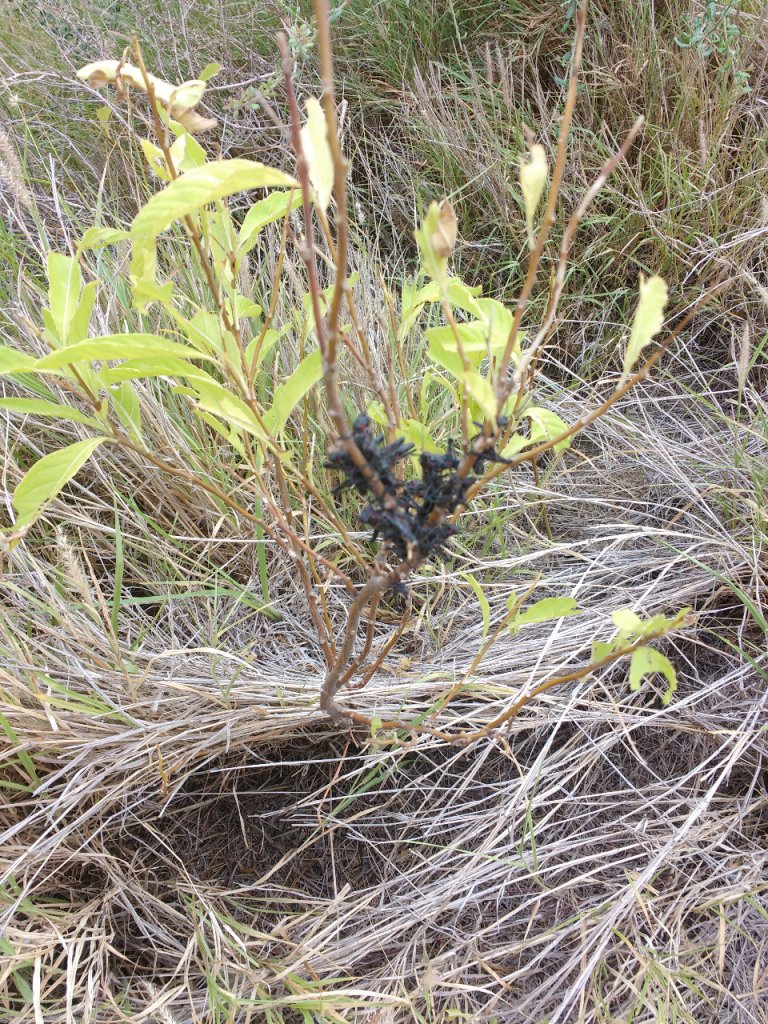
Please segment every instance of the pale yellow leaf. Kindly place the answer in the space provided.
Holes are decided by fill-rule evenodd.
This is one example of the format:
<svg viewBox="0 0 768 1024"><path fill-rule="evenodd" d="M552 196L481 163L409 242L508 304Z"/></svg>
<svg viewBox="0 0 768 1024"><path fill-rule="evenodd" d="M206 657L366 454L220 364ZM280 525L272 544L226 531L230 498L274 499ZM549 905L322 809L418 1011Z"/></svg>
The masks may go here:
<svg viewBox="0 0 768 1024"><path fill-rule="evenodd" d="M533 144L530 149L529 159L521 163L519 174L524 203L529 242L531 248L535 245L534 226L534 217L546 185L548 174L548 166L546 152L543 146L539 144Z"/></svg>
<svg viewBox="0 0 768 1024"><path fill-rule="evenodd" d="M301 131L302 146L308 163L310 179L314 190L316 203L324 212L328 207L333 188L334 175L332 155L328 139L328 128L325 114L319 101L311 96L306 102L307 120Z"/></svg>
<svg viewBox="0 0 768 1024"><path fill-rule="evenodd" d="M432 232L431 242L436 255L441 258L448 258L453 251L457 240L457 222L454 210L449 201L445 200L441 206L436 229Z"/></svg>
<svg viewBox="0 0 768 1024"><path fill-rule="evenodd" d="M646 280L641 274L639 289L639 301L632 325L630 337L624 359L622 381L628 377L642 350L655 336L661 329L664 319L664 311L668 298L668 290L665 282L660 276L653 276Z"/></svg>

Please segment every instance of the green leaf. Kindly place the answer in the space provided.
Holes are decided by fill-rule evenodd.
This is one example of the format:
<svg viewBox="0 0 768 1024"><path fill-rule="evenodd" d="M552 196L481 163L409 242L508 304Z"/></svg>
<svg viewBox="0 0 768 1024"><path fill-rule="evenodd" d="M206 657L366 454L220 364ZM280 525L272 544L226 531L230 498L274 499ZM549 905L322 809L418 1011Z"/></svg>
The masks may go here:
<svg viewBox="0 0 768 1024"><path fill-rule="evenodd" d="M400 420L398 427L398 433L402 435L407 441L415 445L417 451L425 451L437 453L441 451L440 446L435 442L426 426L417 420L410 418L405 418ZM386 425L386 418L383 424Z"/></svg>
<svg viewBox="0 0 768 1024"><path fill-rule="evenodd" d="M265 413L264 422L268 430L273 434L279 433L283 430L292 411L305 395L322 378L322 358L319 350L315 350L304 358L288 379L276 388L271 408Z"/></svg>
<svg viewBox="0 0 768 1024"><path fill-rule="evenodd" d="M0 346L0 375L4 375L19 372L34 372L37 360L33 357L10 347Z"/></svg>
<svg viewBox="0 0 768 1024"><path fill-rule="evenodd" d="M301 131L301 140L317 205L324 211L328 208L334 184L334 172L332 155L328 139L328 127L324 110L316 98L310 97L306 100L307 120Z"/></svg>
<svg viewBox="0 0 768 1024"><path fill-rule="evenodd" d="M168 151L170 156L173 169L177 175L194 167L201 167L206 161L206 154L202 144L183 130ZM160 147L146 138L140 140L142 151L147 164L151 171L163 181L173 181L175 175L170 172L165 154Z"/></svg>
<svg viewBox="0 0 768 1024"><path fill-rule="evenodd" d="M142 439L141 422L141 406L139 397L129 382L123 382L109 392L114 407L129 436L135 441L141 443Z"/></svg>
<svg viewBox="0 0 768 1024"><path fill-rule="evenodd" d="M600 662L615 652L616 648L615 644L611 642L598 641L594 641L592 645L592 653L591 660L594 662Z"/></svg>
<svg viewBox="0 0 768 1024"><path fill-rule="evenodd" d="M471 586L480 605L483 623L482 636L484 640L490 630L491 618L490 606L487 598L484 593L481 585L474 575L468 572L462 572L461 575Z"/></svg>
<svg viewBox="0 0 768 1024"><path fill-rule="evenodd" d="M143 241L157 236L171 226L175 221L195 212L218 199L251 189L275 186L289 187L297 184L294 179L280 171L270 168L259 162L243 159L213 161L184 173L151 198L134 219L131 226L131 234L135 241Z"/></svg>
<svg viewBox="0 0 768 1024"><path fill-rule="evenodd" d="M181 326L184 333L195 348L204 353L220 353L226 350L224 342L221 322L218 313L201 310L190 320L177 316L177 321Z"/></svg>
<svg viewBox="0 0 768 1024"><path fill-rule="evenodd" d="M5 409L22 414L38 415L55 418L59 418L82 423L99 428L103 427L100 421L76 408L59 404L41 399L17 398L0 398L0 409Z"/></svg>
<svg viewBox="0 0 768 1024"><path fill-rule="evenodd" d="M170 148L170 153L177 172L184 173L196 167L203 166L206 162L206 154L203 148L192 135L184 131L176 140Z"/></svg>
<svg viewBox="0 0 768 1024"><path fill-rule="evenodd" d="M451 305L477 316L480 311L482 302L491 301L478 299L482 290L481 286L470 286L458 277L448 279L445 290L446 297Z"/></svg>
<svg viewBox="0 0 768 1024"><path fill-rule="evenodd" d="M484 327L483 336L486 342L486 346L492 355L504 351L510 334L513 322L513 312L497 300L489 298L479 298L474 301L474 311L479 318ZM522 335L518 334L518 346Z"/></svg>
<svg viewBox="0 0 768 1024"><path fill-rule="evenodd" d="M91 227L84 234L78 246L77 253L87 250L96 249L121 242L130 238L130 233L124 230L106 227Z"/></svg>
<svg viewBox="0 0 768 1024"><path fill-rule="evenodd" d="M206 82L219 73L222 69L222 65L216 62L211 62L205 66L198 76L198 80Z"/></svg>
<svg viewBox="0 0 768 1024"><path fill-rule="evenodd" d="M441 301L441 288L437 281L432 280L418 290L416 282L407 282L403 284L401 292L401 317L398 331L401 338L405 337L414 324L420 313L426 304ZM468 286L459 278L454 277L448 279L445 286L445 294L448 301L452 306L477 315L479 311L477 299L481 292L481 286Z"/></svg>
<svg viewBox="0 0 768 1024"><path fill-rule="evenodd" d="M569 427L562 418L550 410L538 407L532 407L525 412L536 429L531 429L531 442L537 444L554 439L567 431ZM573 440L569 437L557 443L554 447L554 451L559 452L568 448Z"/></svg>
<svg viewBox="0 0 768 1024"><path fill-rule="evenodd" d="M629 608L615 610L611 615L612 622L621 633L631 634L638 633L642 630L642 621L638 615Z"/></svg>
<svg viewBox="0 0 768 1024"><path fill-rule="evenodd" d="M294 209L302 204L302 195L300 190L293 190L292 192L274 191L264 199L258 201L251 206L242 223L238 238L238 248L240 256L252 250L257 241L259 234L265 226L278 220L282 220L290 209Z"/></svg>
<svg viewBox="0 0 768 1024"><path fill-rule="evenodd" d="M666 678L668 686L663 697L663 704L667 705L677 688L676 671L667 657L651 647L640 647L633 652L630 664L630 690L635 691L639 690L642 681L646 676L660 673Z"/></svg>
<svg viewBox="0 0 768 1024"><path fill-rule="evenodd" d="M264 440L266 435L256 416L246 403L236 395L211 378L207 380L189 377L190 389L173 389L189 394L196 399L201 408L221 418L228 424L244 430Z"/></svg>
<svg viewBox="0 0 768 1024"><path fill-rule="evenodd" d="M456 218L450 203L446 201L442 204L432 202L420 228L414 233L421 253L424 270L429 277L440 285L441 290L447 287L447 269L448 259L455 245L456 239Z"/></svg>
<svg viewBox="0 0 768 1024"><path fill-rule="evenodd" d="M201 308L189 321L182 316L174 314L176 320L189 341L202 352L224 354L228 355L234 364L240 363L240 353L237 341L229 331L224 331L218 313L213 313Z"/></svg>
<svg viewBox="0 0 768 1024"><path fill-rule="evenodd" d="M142 312L146 310L148 303L157 301L167 305L170 301L173 293L173 282L166 282L163 286L156 281L157 261L157 250L154 237L133 242L130 269L129 273L132 289L132 301L135 308Z"/></svg>
<svg viewBox="0 0 768 1024"><path fill-rule="evenodd" d="M461 359L458 354L451 329L447 329L449 334L444 333L446 329L441 327L430 329L425 332L428 340L428 355L431 360L441 366L457 379L461 377L464 371ZM445 347L444 341L448 339L448 334L453 342L453 349ZM468 356L470 365L473 360ZM482 354L477 362L482 361Z"/></svg>
<svg viewBox="0 0 768 1024"><path fill-rule="evenodd" d="M167 356L191 359L205 359L209 357L194 348L172 341L159 335L126 333L122 335L111 335L92 338L64 349L59 349L36 361L35 370L48 370L71 364L100 360L138 359Z"/></svg>
<svg viewBox="0 0 768 1024"><path fill-rule="evenodd" d="M73 478L95 449L105 441L105 437L96 437L81 441L46 455L31 467L17 486L13 495L13 503L19 517L17 526L25 526L33 521L46 503L55 497L69 480Z"/></svg>
<svg viewBox="0 0 768 1024"><path fill-rule="evenodd" d="M627 379L642 350L655 336L661 329L664 318L663 314L668 300L668 287L661 277L653 276L646 280L641 274L639 289L640 296L638 306L633 321L630 337L624 359L622 381Z"/></svg>
<svg viewBox="0 0 768 1024"><path fill-rule="evenodd" d="M262 307L251 299L239 293L236 293L232 296L231 303L234 313L238 320L242 318L251 318L260 317L263 311Z"/></svg>
<svg viewBox="0 0 768 1024"><path fill-rule="evenodd" d="M113 367L103 367L99 373L99 380L106 386L123 381L159 377L196 378L213 381L214 379L198 366L182 359L164 358L155 359L149 358L125 362Z"/></svg>
<svg viewBox="0 0 768 1024"><path fill-rule="evenodd" d="M82 280L81 270L78 261L73 257L51 252L47 258L49 310L55 337L59 343L66 344L69 338L70 327L79 303Z"/></svg>
<svg viewBox="0 0 768 1024"><path fill-rule="evenodd" d="M568 425L555 413L539 407L534 407L523 413L531 419L531 428L528 437L518 434L513 434L502 453L504 458L510 458L517 454L525 448L535 446L559 436L568 429ZM569 446L572 438L567 438L554 446L554 450L558 452L563 450Z"/></svg>
<svg viewBox="0 0 768 1024"><path fill-rule="evenodd" d="M68 340L67 344L77 343L87 338L90 327L90 322L96 298L97 281L92 281L85 285L82 291L80 299L71 322Z"/></svg>
<svg viewBox="0 0 768 1024"><path fill-rule="evenodd" d="M234 285L233 274L233 259L236 247L236 232L234 222L228 209L221 201L217 201L214 209L209 211L206 217L206 235L208 246L217 275L228 295L232 290Z"/></svg>
<svg viewBox="0 0 768 1024"><path fill-rule="evenodd" d="M521 626L567 617L578 614L580 610L575 599L569 597L565 598L546 598L534 603L523 611L519 611L510 617L509 626L510 632L515 635Z"/></svg>
<svg viewBox="0 0 768 1024"><path fill-rule="evenodd" d="M240 428L226 425L216 417L200 406L193 410L214 432L218 434L239 453L244 461L247 458L246 451L241 439Z"/></svg>
<svg viewBox="0 0 768 1024"><path fill-rule="evenodd" d="M426 304L438 301L440 297L440 291L439 284L435 281L431 281L418 291L415 282L409 281L403 284L401 292L401 316L398 330L400 338L404 338L412 328L421 312Z"/></svg>
<svg viewBox="0 0 768 1024"><path fill-rule="evenodd" d="M477 368L485 357L489 355L489 338L487 325L480 321L457 323L455 333L452 326L447 325L426 329L425 334L429 341L436 340L444 350L451 352L458 352L457 334L465 354L473 367Z"/></svg>
<svg viewBox="0 0 768 1024"><path fill-rule="evenodd" d="M287 325L279 330L271 328L267 328L257 354L257 347L260 337L260 333L255 337L251 341L246 348L245 353L245 359L246 365L250 367L253 372L264 360L269 353L274 347L280 338L284 336L291 327ZM252 362L255 356L257 355L255 367Z"/></svg>
<svg viewBox="0 0 768 1024"><path fill-rule="evenodd" d="M470 371L462 374L462 380L467 391L477 405L484 418L489 421L495 423L498 404L494 388L488 379L475 371Z"/></svg>

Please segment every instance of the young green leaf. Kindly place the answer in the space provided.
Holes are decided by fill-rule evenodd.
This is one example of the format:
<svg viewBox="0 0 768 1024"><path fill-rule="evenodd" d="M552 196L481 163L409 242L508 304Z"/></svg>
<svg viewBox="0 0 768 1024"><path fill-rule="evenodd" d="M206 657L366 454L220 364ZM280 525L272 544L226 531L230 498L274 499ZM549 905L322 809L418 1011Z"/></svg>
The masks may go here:
<svg viewBox="0 0 768 1024"><path fill-rule="evenodd" d="M426 334L428 341L428 355L431 360L448 371L455 378L460 378L464 372L462 363L451 329L442 328L427 329ZM471 366L482 361L482 354L478 360L474 354L466 354ZM459 328L467 326L462 324Z"/></svg>
<svg viewBox="0 0 768 1024"><path fill-rule="evenodd" d="M488 379L476 371L468 371L463 373L461 378L468 393L474 401L485 419L495 424L498 403L495 392L493 387Z"/></svg>
<svg viewBox="0 0 768 1024"><path fill-rule="evenodd" d="M237 319L260 317L263 311L262 307L251 299L239 293L234 293L231 297L230 304Z"/></svg>
<svg viewBox="0 0 768 1024"><path fill-rule="evenodd" d="M205 409L200 406L194 408L195 414L203 421L228 444L230 444L241 456L245 461L247 458L246 450L241 439L241 432L243 428L237 426L227 425Z"/></svg>
<svg viewBox="0 0 768 1024"><path fill-rule="evenodd" d="M158 301L164 304L169 304L173 293L173 283L169 281L161 286L156 280L157 260L157 249L154 237L138 241L134 240L132 247L130 270L130 280L132 288L132 300L134 307L143 313L149 303Z"/></svg>
<svg viewBox="0 0 768 1024"><path fill-rule="evenodd" d="M214 161L186 172L170 183L163 190L151 197L134 219L131 226L131 234L134 240L139 242L156 237L178 220L214 202L239 192L268 187L291 187L297 184L293 178L282 172L255 161L239 159Z"/></svg>
<svg viewBox="0 0 768 1024"><path fill-rule="evenodd" d="M288 379L277 387L274 393L272 407L264 414L264 423L270 433L277 434L283 430L292 411L305 395L322 377L322 359L319 350L315 350L304 358Z"/></svg>
<svg viewBox="0 0 768 1024"><path fill-rule="evenodd" d="M415 282L407 282L403 285L401 293L401 316L398 333L400 338L404 338L413 326L420 313L426 304L437 302L441 299L440 284L436 281L432 280L418 290ZM481 293L481 286L468 286L461 279L454 277L447 280L445 287L445 294L450 304L476 316L479 312L477 298Z"/></svg>
<svg viewBox="0 0 768 1024"><path fill-rule="evenodd" d="M106 227L91 227L84 233L77 250L78 254L86 250L96 249L121 242L130 238L130 234L128 231Z"/></svg>
<svg viewBox="0 0 768 1024"><path fill-rule="evenodd" d="M259 334L250 341L245 351L245 362L252 372L261 364L278 341L291 328L287 325L279 330L268 328L264 334L263 340Z"/></svg>
<svg viewBox="0 0 768 1024"><path fill-rule="evenodd" d="M404 418L399 421L398 429L398 433L402 435L405 440L413 444L418 452L424 451L436 453L440 452L442 449L434 440L426 426L417 420L410 418ZM387 421L386 416L382 425L386 425Z"/></svg>
<svg viewBox="0 0 768 1024"><path fill-rule="evenodd" d="M639 616L629 608L618 609L611 613L611 618L613 623L620 632L627 635L638 633L642 630L643 623Z"/></svg>
<svg viewBox="0 0 768 1024"><path fill-rule="evenodd" d="M140 139L140 144L148 166L152 174L164 181L168 182L172 180L174 176L169 169L166 160L165 154L161 148L149 140L145 139Z"/></svg>
<svg viewBox="0 0 768 1024"><path fill-rule="evenodd" d="M550 410L538 407L533 407L526 410L525 414L532 422L531 436L530 440L536 444L553 439L568 431L568 425L555 413ZM569 437L555 444L554 451L559 452L568 448L571 443L571 438Z"/></svg>
<svg viewBox="0 0 768 1024"><path fill-rule="evenodd" d="M156 377L163 377L193 379L191 378L214 381L214 379L197 365L183 359L171 358L142 358L128 361L112 367L103 367L98 374L99 380L104 386L135 379L146 379Z"/></svg>
<svg viewBox="0 0 768 1024"><path fill-rule="evenodd" d="M574 598L567 597L565 598L546 598L536 602L525 609L512 614L509 621L509 629L512 634L516 635L521 626L572 616L581 612Z"/></svg>
<svg viewBox="0 0 768 1024"><path fill-rule="evenodd" d="M596 663L601 661L608 657L615 652L616 648L615 644L611 642L599 641L594 641L592 645L592 652L591 661Z"/></svg>
<svg viewBox="0 0 768 1024"><path fill-rule="evenodd" d="M668 289L663 279L658 276L653 276L646 280L641 274L639 289L639 300L633 321L629 340L623 363L622 381L627 379L642 350L655 336L661 329L664 318L663 314L668 300Z"/></svg>
<svg viewBox="0 0 768 1024"><path fill-rule="evenodd" d="M81 441L46 455L30 468L17 486L13 495L13 504L19 516L16 526L26 526L36 518L45 504L56 496L68 481L72 479L96 448L106 440L103 436Z"/></svg>
<svg viewBox="0 0 768 1024"><path fill-rule="evenodd" d="M484 640L490 630L491 618L490 605L481 585L474 575L468 572L462 572L461 575L469 583L473 590L480 606L483 622L482 637Z"/></svg>
<svg viewBox="0 0 768 1024"><path fill-rule="evenodd" d="M666 678L668 686L663 697L663 704L667 705L677 688L676 671L667 657L654 649L649 647L639 647L632 654L630 665L630 690L635 691L639 690L642 680L647 676L660 673Z"/></svg>
<svg viewBox="0 0 768 1024"><path fill-rule="evenodd" d="M334 177L333 161L328 138L328 127L324 110L316 98L310 97L306 101L307 121L301 131L302 146L309 168L309 174L315 195L315 201L322 211L327 210L333 189Z"/></svg>
<svg viewBox="0 0 768 1024"><path fill-rule="evenodd" d="M87 338L90 328L90 323L96 297L97 281L90 281L82 290L81 297L71 321L67 341L68 346L80 342Z"/></svg>
<svg viewBox="0 0 768 1024"><path fill-rule="evenodd" d="M265 198L254 203L248 211L241 225L238 238L238 252L240 256L252 250L256 243L260 233L266 225L283 219L288 211L296 208L301 205L302 197L300 189L289 192L281 191L273 191Z"/></svg>
<svg viewBox="0 0 768 1024"><path fill-rule="evenodd" d="M206 82L219 73L222 69L222 65L216 62L211 62L205 66L198 76L199 81Z"/></svg>
<svg viewBox="0 0 768 1024"><path fill-rule="evenodd" d="M456 242L456 218L450 203L446 201L442 204L432 203L420 228L414 233L422 256L423 265L427 275L439 284L441 289L446 288L448 282L447 275L448 258Z"/></svg>
<svg viewBox="0 0 768 1024"><path fill-rule="evenodd" d="M71 324L79 303L82 279L79 263L75 258L50 251L47 258L47 267L49 282L48 294L50 318L53 325L53 333L57 342L63 345L68 343Z"/></svg>
<svg viewBox="0 0 768 1024"><path fill-rule="evenodd" d="M129 382L124 382L110 390L110 396L113 405L119 417L129 436L138 443L142 443L141 416L141 405L139 397L134 388Z"/></svg>

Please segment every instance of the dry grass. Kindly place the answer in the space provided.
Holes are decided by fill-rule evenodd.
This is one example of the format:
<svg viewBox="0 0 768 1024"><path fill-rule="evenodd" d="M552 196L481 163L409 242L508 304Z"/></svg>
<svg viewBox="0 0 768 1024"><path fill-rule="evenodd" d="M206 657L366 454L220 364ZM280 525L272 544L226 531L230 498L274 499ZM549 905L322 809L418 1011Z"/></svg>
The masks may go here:
<svg viewBox="0 0 768 1024"><path fill-rule="evenodd" d="M545 487L556 543L520 535L539 508L531 482L501 489L493 506L514 505L504 556L471 557L416 586L419 624L377 678L349 700L372 714L413 716L431 709L469 664L481 639L477 610L458 573L469 566L483 580L496 620L509 592L540 571L552 592L574 592L586 611L550 633L535 630L498 642L479 673L435 720L444 725L481 725L505 707L521 687L585 656L593 636L606 636L608 611L625 604L646 611L694 605L698 623L673 645L681 691L666 709L650 687L631 695L621 668L539 701L497 740L459 751L425 738L391 746L332 731L317 716L318 654L300 639L309 626L288 614L277 624L241 612L236 598L177 599L148 609L143 603L122 607L117 640L105 628L108 573L103 567L112 510L95 496L96 483L57 512L63 537L56 551L20 554L4 580L5 720L18 738L7 753L6 780L29 785L4 797L8 1004L23 1018L27 984L45 1020L117 1020L199 1020L320 1020L451 1020L455 1011L486 1021L765 1020L766 923L765 658L758 626L736 593L759 594L762 551L750 549L749 478L733 471L731 423L701 404L683 403L670 385L649 388L553 472ZM209 538L210 560L228 565L239 556L236 536ZM271 575L283 609L292 609L290 566L271 565ZM121 530L127 558L142 541L142 521L124 517ZM155 555L173 565L183 537L169 537ZM744 651L729 650L723 638L741 636ZM712 490L727 499L728 514L717 510Z"/></svg>
<svg viewBox="0 0 768 1024"><path fill-rule="evenodd" d="M658 137L605 197L605 215L630 193L628 220L586 224L586 255L575 271L578 288L546 371L547 401L569 420L595 398L593 357L613 339L637 266L668 270L679 284L727 263L744 275L724 306L700 319L662 371L534 482L523 473L501 482L462 532L455 561L425 570L414 586L414 623L366 689L343 697L368 714L430 719L448 729L482 726L530 686L587 659L592 640L609 637L609 612L624 605L648 613L694 607L695 624L666 643L679 675L679 691L666 708L654 682L632 694L623 664L539 699L494 739L461 749L426 737L365 736L332 729L317 713L321 663L306 602L289 559L268 544L269 590L277 620L260 612L257 542L202 495L150 472L126 452L100 454L52 508L44 525L5 562L0 588L0 721L7 739L0 764L0 1001L8 1021L51 1024L313 1022L566 1024L768 1022L768 855L766 851L766 472L765 229L760 211L762 92L736 101L688 55L696 72L683 90L703 111L665 173L647 171ZM467 66L467 80L487 114L460 122L470 144L456 147L456 65L417 68L397 99L402 125L378 123L376 139L361 142L358 231L374 255L390 251L395 275L408 260L414 194L438 187L428 166L414 174L412 130L428 123L480 191L465 227L490 244L496 281L504 288L506 251L523 237L498 162L500 142L514 150L527 101L543 129L551 119L553 28L523 3L526 61L507 104L496 70L505 55ZM16 345L39 304L39 259L45 242L63 246L93 211L99 145L71 154L52 180L40 181L53 136L65 138L68 123L26 107L8 129L25 165L14 173L2 250L10 255L1 321ZM605 31L592 38L593 75L583 100L582 124L636 100L663 104L679 87L668 45L663 61L640 18L636 53ZM547 593L577 596L583 614L502 638L451 702L441 701L470 666L482 639L482 621L467 571L480 580L497 623L509 596L540 574ZM227 486L231 470L179 406L149 383L141 391L146 429ZM4 426L4 485L10 490L31 458L80 437L78 425L27 420ZM188 44L208 35L222 52L205 52L198 64L246 49L189 12L165 73L189 68ZM13 89L58 85L54 110L73 103L65 66L38 80L46 38L35 55L16 51ZM115 147L103 204L137 203L146 184L132 172L130 148ZM707 193L676 182L700 136L708 145ZM586 126L574 148L572 183L601 159ZM747 123L753 133L732 159L713 155ZM102 328L127 315L117 285ZM626 4L595 4L597 19L621 19ZM719 221L696 228L716 196L725 197ZM377 279L378 256L361 253L362 281ZM376 630L377 650L393 630L391 610ZM85 36L112 45L95 15ZM565 367L577 363L582 379L564 392ZM346 598L331 591L329 609L342 622ZM388 70L370 63L360 94ZM630 261L621 268L600 258L613 247ZM374 339L380 310L361 304ZM64 52L74 67L80 43L65 38ZM233 4L238 31L253 12ZM639 56L654 45L656 73ZM665 131L691 115L684 105ZM545 501L554 540L542 527Z"/></svg>

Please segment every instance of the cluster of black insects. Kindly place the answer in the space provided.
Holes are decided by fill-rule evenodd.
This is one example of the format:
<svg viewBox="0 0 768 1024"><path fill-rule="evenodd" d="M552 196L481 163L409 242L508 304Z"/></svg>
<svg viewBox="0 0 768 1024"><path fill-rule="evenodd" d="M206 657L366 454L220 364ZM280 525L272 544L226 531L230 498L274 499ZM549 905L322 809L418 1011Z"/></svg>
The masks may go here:
<svg viewBox="0 0 768 1024"><path fill-rule="evenodd" d="M371 529L374 542L380 536L399 557L420 560L443 553L448 540L457 533L457 528L446 519L466 502L468 490L477 478L471 475L459 476L460 455L450 442L445 453L422 452L419 456L422 477L404 482L393 469L413 452L415 446L401 438L385 444L385 435L374 435L372 420L364 413L355 418L350 436L365 459L368 472L354 462L343 445L337 444L329 450L325 467L344 473L344 479L335 489L334 494L351 487L369 500L360 513L360 520ZM473 451L473 441L469 450L474 459L474 468L482 471L484 461L506 461L489 445L479 452ZM372 477L380 481L383 493L377 494L372 485Z"/></svg>

